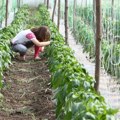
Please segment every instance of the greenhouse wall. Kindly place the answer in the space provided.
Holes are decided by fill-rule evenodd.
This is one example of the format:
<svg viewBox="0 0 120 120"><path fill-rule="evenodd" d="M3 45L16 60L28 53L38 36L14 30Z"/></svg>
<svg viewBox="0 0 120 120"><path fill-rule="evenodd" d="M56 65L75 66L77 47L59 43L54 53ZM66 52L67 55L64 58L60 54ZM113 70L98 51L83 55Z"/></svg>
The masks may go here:
<svg viewBox="0 0 120 120"><path fill-rule="evenodd" d="M14 16L18 9L18 1L16 0L9 0L8 3L8 14L7 25L9 25L14 18ZM0 0L0 28L1 28L5 27L5 23L6 11L6 1L4 0Z"/></svg>
<svg viewBox="0 0 120 120"><path fill-rule="evenodd" d="M44 3L44 0L34 0L36 1L32 0L23 0L23 4L27 4L31 7L39 7L37 6L41 3Z"/></svg>

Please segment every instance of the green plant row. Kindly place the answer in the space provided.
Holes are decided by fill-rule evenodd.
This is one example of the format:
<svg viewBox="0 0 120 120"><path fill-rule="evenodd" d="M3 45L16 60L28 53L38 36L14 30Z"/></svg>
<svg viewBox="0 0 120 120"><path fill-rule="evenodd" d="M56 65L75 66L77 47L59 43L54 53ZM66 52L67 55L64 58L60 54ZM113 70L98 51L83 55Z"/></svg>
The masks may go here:
<svg viewBox="0 0 120 120"><path fill-rule="evenodd" d="M76 23L75 27L75 31L73 31L74 35L74 36L77 40L77 42L80 42L83 46L83 52L85 52L89 53L90 58L94 58L95 56L95 44L94 33L93 35L94 32L92 28L88 25L81 19L80 18L75 21Z"/></svg>
<svg viewBox="0 0 120 120"><path fill-rule="evenodd" d="M56 111L56 116L58 120L102 120L114 120L114 115L117 111L112 109L107 106L102 96L96 93L93 87L95 81L89 75L83 67L83 66L78 63L73 54L73 51L66 45L65 44L63 37L59 34L58 30L55 25L49 18L49 14L46 8L40 5L39 9L39 13L40 13L38 21L40 20L42 22L37 22L41 25L47 25L50 27L51 33L52 33L51 38L53 41L51 45L46 49L46 54L48 57L48 63L52 76L51 78L52 82L52 86L55 92L56 106L57 106ZM5 43L8 49L9 40L20 30L26 27L26 23L24 19L24 17L20 22L17 18L17 20L11 24L16 23L14 29L12 29L13 27L12 25L9 29L5 28L0 32L1 38L0 40L3 45L3 47ZM20 11L20 16L18 13L18 18L24 16L25 14L25 18L29 15L28 11L25 7L21 13ZM3 60L3 51L9 55L5 58L9 57L10 59L10 48L7 50L1 50L1 57ZM2 34L6 32L6 36L2 35ZM1 74L3 70L4 70L2 65L1 70L2 68ZM8 65L9 63L7 60L6 64ZM2 63L1 61L1 65L5 64L4 62ZM24 25L21 27L19 26Z"/></svg>
<svg viewBox="0 0 120 120"><path fill-rule="evenodd" d="M120 22L119 19L112 19L112 17L107 15L107 11L103 11L103 17L102 21L103 27L103 37L101 42L102 60L101 58L102 67L104 67L107 72L113 76L117 77L119 80L120 76L120 50L119 52L120 47L120 43L119 41L120 39L119 34L120 36L120 31L119 27ZM76 17L74 25L75 25L74 27L75 29L74 30L72 29L74 37L76 38L77 42L80 42L83 46L83 52L85 52L89 53L90 58L95 58L95 39L94 35L95 35L92 27L94 25L89 23L93 23L93 10L86 7L87 8L83 8L77 7L76 10ZM70 6L69 19L69 24L72 25L73 15L73 11L71 11L71 7ZM74 26L70 26L71 28ZM114 38L119 37L116 39ZM116 43L118 44L115 44Z"/></svg>
<svg viewBox="0 0 120 120"><path fill-rule="evenodd" d="M113 76L116 76L118 79L119 81L120 75L120 44L116 43L112 44L114 43L108 43L110 42L103 39L102 44L102 59L101 63L102 61L102 66L104 66L105 70L110 74Z"/></svg>
<svg viewBox="0 0 120 120"><path fill-rule="evenodd" d="M114 36L109 36L109 30L108 32L106 28L106 30L107 32L103 35L103 38L101 42L102 57L101 62L103 67L104 65L105 70L112 75L118 77L116 78L120 78L120 56L119 58L120 53L119 48L120 50L120 45L119 40L120 38L115 39L112 37L116 37ZM79 17L79 20L76 20L75 31L73 31L74 36L77 40L77 42L80 42L83 46L83 52L85 52L89 53L90 58L95 58L95 41L94 32L92 28L88 25ZM118 30L117 34L115 31L114 35L118 36L117 35L118 32L119 34L119 28ZM109 39L114 39L114 42L113 42ZM114 27L111 24L110 28ZM119 24L119 21L118 23L116 22L115 24Z"/></svg>
<svg viewBox="0 0 120 120"><path fill-rule="evenodd" d="M29 12L27 8L29 7L25 5L26 6L24 6L21 8L20 9L16 14L13 22L9 26L4 28L0 30L0 87L2 87L2 83L1 82L3 75L3 71L10 66L8 65L11 64L11 54L10 41L19 31L26 28L26 23L27 25L28 21Z"/></svg>
<svg viewBox="0 0 120 120"><path fill-rule="evenodd" d="M48 11L47 10L44 6L39 6L39 11L42 17L41 18L39 18L46 22L44 24L49 26L51 31L51 40L53 41L51 45L46 49L46 55L48 58L48 63L49 69L51 73L51 80L52 86L54 90L54 97L56 101L56 116L57 120L115 120L114 114L118 111L113 109L112 109L107 106L104 99L100 94L96 93L93 87L95 82L92 77L88 74L81 64L79 64L75 57L74 58L73 51L66 45L65 44L64 39L60 34L54 23L49 19ZM47 15L46 19L43 17Z"/></svg>

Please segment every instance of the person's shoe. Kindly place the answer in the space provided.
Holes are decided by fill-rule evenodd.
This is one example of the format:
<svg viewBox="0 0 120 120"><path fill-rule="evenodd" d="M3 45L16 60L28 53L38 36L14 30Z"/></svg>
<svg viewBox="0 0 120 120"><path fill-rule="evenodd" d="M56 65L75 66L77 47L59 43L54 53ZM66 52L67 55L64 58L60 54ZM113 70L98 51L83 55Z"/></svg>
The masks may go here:
<svg viewBox="0 0 120 120"><path fill-rule="evenodd" d="M19 56L18 60L19 59L21 61L25 61L26 59L25 60L25 55L23 56Z"/></svg>
<svg viewBox="0 0 120 120"><path fill-rule="evenodd" d="M35 57L34 60L41 60L41 58L39 57Z"/></svg>

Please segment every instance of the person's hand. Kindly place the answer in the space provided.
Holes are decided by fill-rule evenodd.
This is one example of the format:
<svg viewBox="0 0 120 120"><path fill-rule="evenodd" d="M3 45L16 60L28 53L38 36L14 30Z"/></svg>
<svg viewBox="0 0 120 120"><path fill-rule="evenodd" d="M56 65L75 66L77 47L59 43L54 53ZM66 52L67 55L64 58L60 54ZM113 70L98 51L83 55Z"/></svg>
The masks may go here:
<svg viewBox="0 0 120 120"><path fill-rule="evenodd" d="M44 47L42 47L41 52L45 51L44 50Z"/></svg>
<svg viewBox="0 0 120 120"><path fill-rule="evenodd" d="M51 41L46 41L48 42L48 46L51 42Z"/></svg>
<svg viewBox="0 0 120 120"><path fill-rule="evenodd" d="M53 39L52 41L51 39L50 44L53 43Z"/></svg>

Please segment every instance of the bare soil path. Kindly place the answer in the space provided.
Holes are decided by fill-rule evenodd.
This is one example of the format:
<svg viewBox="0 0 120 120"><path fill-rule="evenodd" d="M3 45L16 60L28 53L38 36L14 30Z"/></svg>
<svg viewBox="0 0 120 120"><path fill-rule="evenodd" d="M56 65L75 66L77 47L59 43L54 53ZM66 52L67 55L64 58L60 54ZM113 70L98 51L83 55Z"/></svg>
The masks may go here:
<svg viewBox="0 0 120 120"><path fill-rule="evenodd" d="M0 91L4 96L4 98L1 105L0 106L0 120L55 120L55 107L52 101L52 96L53 96L50 84L50 74L47 67L46 62L46 60L44 59L38 61L34 61L32 57L33 57L33 54L31 49L29 55L27 55L27 61L19 61L15 59L12 60L13 65L11 65L9 70L8 70L4 73L5 77L5 84L6 84L2 90Z"/></svg>

